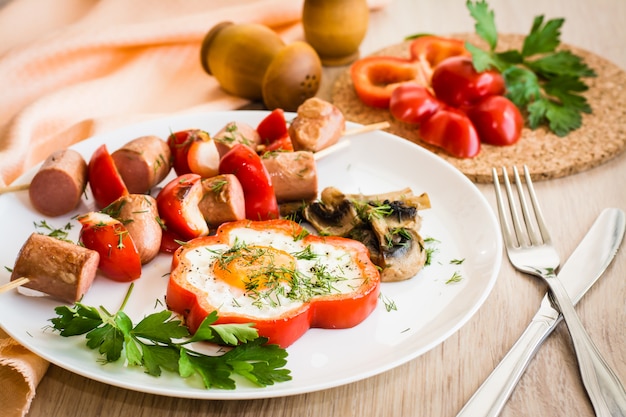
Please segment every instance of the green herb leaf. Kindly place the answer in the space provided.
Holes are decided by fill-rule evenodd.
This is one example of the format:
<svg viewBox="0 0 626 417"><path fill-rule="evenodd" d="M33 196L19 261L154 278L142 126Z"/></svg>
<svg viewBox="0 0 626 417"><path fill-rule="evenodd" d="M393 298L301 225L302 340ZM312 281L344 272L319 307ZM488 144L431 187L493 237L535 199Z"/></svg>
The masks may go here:
<svg viewBox="0 0 626 417"><path fill-rule="evenodd" d="M535 17L530 33L524 41L521 53L523 57L529 57L533 55L549 53L554 52L560 43L560 30L564 22L564 19L554 19L550 20L543 25L544 16L543 15Z"/></svg>
<svg viewBox="0 0 626 417"><path fill-rule="evenodd" d="M101 327L97 327L86 334L87 342L87 346L91 349L97 349L99 353L104 355L107 362L114 362L120 359L124 343L124 336L121 330L109 324L106 324Z"/></svg>
<svg viewBox="0 0 626 417"><path fill-rule="evenodd" d="M475 29L477 34L487 42L491 50L493 51L497 44L498 36L495 23L494 11L489 10L488 5L485 0L483 0L474 4L468 0L466 4L471 16L476 20Z"/></svg>
<svg viewBox="0 0 626 417"><path fill-rule="evenodd" d="M142 338L161 343L170 343L172 339L179 339L189 336L189 330L184 326L180 320L171 319L173 315L170 311L164 310L163 311L149 315L144 318L136 325L132 331L134 337Z"/></svg>
<svg viewBox="0 0 626 417"><path fill-rule="evenodd" d="M77 302L73 308L65 306L61 306L54 309L58 317L51 320L55 329L62 329L60 333L63 336L72 336L84 334L94 329L102 324L102 318L95 308L85 306Z"/></svg>
<svg viewBox="0 0 626 417"><path fill-rule="evenodd" d="M534 129L544 124L558 136L564 136L582 125L582 113L590 113L591 109L585 97L581 95L588 88L580 78L596 76L595 71L591 68L578 56L567 50L557 50L560 44L561 29L564 23L562 18L544 21L544 16L535 17L529 34L525 37L521 50L511 50L496 52L497 42L494 14L488 7L485 0L474 3L468 0L467 7L471 15L476 20L476 33L490 45L488 51L469 44L465 45L472 55L473 63L477 71L482 71L492 68L498 70L503 74L507 88L507 97L526 113L529 126Z"/></svg>
<svg viewBox="0 0 626 417"><path fill-rule="evenodd" d="M135 327L130 318L122 310L128 300L132 289L131 285L122 305L115 314L111 314L102 307L96 308L77 303L73 307L61 306L56 308L57 317L51 319L54 329L65 337L86 334L87 347L98 351L106 362L117 362L123 355L127 365L141 367L150 375L157 377L164 371L177 372L183 379L198 373L206 388L234 389L236 385L232 375L239 375L259 386L265 386L291 379L290 371L285 369L287 352L278 346L267 344L268 339L259 337L256 329L250 324L213 324L218 320L217 312L212 312L203 322L196 333L191 338L188 328L169 311L165 310L145 316ZM230 350L220 356L211 356L196 352L186 346L193 342L208 342L231 345Z"/></svg>

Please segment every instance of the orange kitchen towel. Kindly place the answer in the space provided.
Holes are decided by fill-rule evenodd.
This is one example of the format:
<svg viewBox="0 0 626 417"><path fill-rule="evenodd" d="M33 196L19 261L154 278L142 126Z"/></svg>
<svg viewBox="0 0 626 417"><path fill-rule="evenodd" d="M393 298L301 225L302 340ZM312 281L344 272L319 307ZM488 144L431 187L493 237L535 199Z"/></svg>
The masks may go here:
<svg viewBox="0 0 626 417"><path fill-rule="evenodd" d="M148 0L58 0L53 2L34 0L12 0L0 9L0 186L10 183L26 169L41 161L54 150L70 145L104 130L134 121L147 115L168 114L194 108L209 109L234 109L246 102L241 99L225 94L213 78L204 73L199 63L199 49L202 38L213 25L222 21L263 23L275 29L287 42L303 38L300 22L303 0L168 0L156 2ZM371 8L383 7L390 0L369 0Z"/></svg>
<svg viewBox="0 0 626 417"><path fill-rule="evenodd" d="M211 27L222 21L263 23L274 29L288 42L304 38L300 21L303 0L164 0L157 2L149 0L62 0L50 1L30 0L7 0L0 7L0 186L9 184L27 169L41 161L55 149L65 147L98 133L137 121L172 113L216 109L233 109L246 104L245 100L225 94L214 79L203 72L199 60L199 50L202 39ZM27 413L37 385L48 367L47 362L30 353L0 330L0 392L11 395L9 402L0 395L0 416L21 416ZM372 9L384 7L390 0L367 0Z"/></svg>
<svg viewBox="0 0 626 417"><path fill-rule="evenodd" d="M16 342L0 329L0 415L7 417L14 417L24 415L28 409L37 385L45 373L48 367L48 362L30 352Z"/></svg>

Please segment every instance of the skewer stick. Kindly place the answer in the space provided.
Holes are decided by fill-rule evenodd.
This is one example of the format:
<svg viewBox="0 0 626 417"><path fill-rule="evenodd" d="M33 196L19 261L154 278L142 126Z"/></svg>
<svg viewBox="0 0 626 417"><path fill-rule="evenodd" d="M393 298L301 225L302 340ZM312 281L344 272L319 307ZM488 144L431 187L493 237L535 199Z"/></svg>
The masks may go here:
<svg viewBox="0 0 626 417"><path fill-rule="evenodd" d="M21 185L17 185L2 187L0 187L0 194L19 191L26 190L29 188L30 184L19 184Z"/></svg>
<svg viewBox="0 0 626 417"><path fill-rule="evenodd" d="M347 136L359 134L377 130L381 130L390 127L390 123L386 121L365 125L352 129L344 131L342 136Z"/></svg>
<svg viewBox="0 0 626 417"><path fill-rule="evenodd" d="M23 285L29 282L30 280L31 279L25 277L21 277L8 283L1 286L0 287L0 293L2 293L18 287Z"/></svg>
<svg viewBox="0 0 626 417"><path fill-rule="evenodd" d="M331 154L350 146L350 140L345 140L337 143L321 150L313 153L314 161L318 161Z"/></svg>
<svg viewBox="0 0 626 417"><path fill-rule="evenodd" d="M361 126L353 129L347 130L343 132L342 136L349 136L387 128L390 126L389 122L383 121L385 122L380 122ZM333 153L343 149L350 146L350 140L344 140L337 143L319 151L314 153L314 159L317 161Z"/></svg>

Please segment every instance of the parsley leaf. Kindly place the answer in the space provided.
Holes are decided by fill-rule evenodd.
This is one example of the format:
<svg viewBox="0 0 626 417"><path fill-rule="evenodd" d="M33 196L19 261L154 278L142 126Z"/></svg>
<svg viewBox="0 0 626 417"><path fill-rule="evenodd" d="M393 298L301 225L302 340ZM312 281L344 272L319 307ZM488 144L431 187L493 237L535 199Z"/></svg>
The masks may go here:
<svg viewBox="0 0 626 417"><path fill-rule="evenodd" d="M489 10L487 3L484 1L474 4L468 1L467 6L471 16L476 20L475 29L477 34L487 42L491 50L496 48L498 35L495 23L494 12Z"/></svg>
<svg viewBox="0 0 626 417"><path fill-rule="evenodd" d="M529 34L525 37L521 50L496 51L497 37L494 14L489 8L485 0L473 2L468 0L466 4L471 16L476 20L475 31L489 46L488 51L466 42L466 46L472 55L474 66L478 72L493 68L503 73L507 89L507 97L521 109L527 113L529 126L533 129L545 124L558 136L565 136L582 125L582 113L591 113L591 109L585 97L581 94L588 88L580 78L597 76L595 72L578 56L567 50L557 50L560 44L561 29L564 23L562 18L547 20L542 15L535 17Z"/></svg>
<svg viewBox="0 0 626 417"><path fill-rule="evenodd" d="M564 19L552 19L543 24L544 20L544 16L543 15L535 17L530 33L525 39L523 45L521 53L523 57L529 57L536 54L553 53L560 43L560 29L564 23Z"/></svg>
<svg viewBox="0 0 626 417"><path fill-rule="evenodd" d="M183 379L198 373L206 388L235 389L236 385L234 374L262 387L290 380L290 371L285 369L287 352L278 346L267 344L268 338L259 337L257 330L250 324L214 324L218 318L217 313L213 312L204 320L195 334L191 336L189 330L171 311L165 310L148 315L135 325L123 310L133 288L132 283L120 308L114 315L104 309L88 306L78 302L73 306L60 306L55 309L57 317L51 319L53 329L65 337L85 334L87 347L98 351L103 357L103 362L115 362L123 357L128 366L142 367L147 374L157 377L165 370L178 373ZM196 352L188 346L195 342L207 342L230 346L224 354L214 356Z"/></svg>

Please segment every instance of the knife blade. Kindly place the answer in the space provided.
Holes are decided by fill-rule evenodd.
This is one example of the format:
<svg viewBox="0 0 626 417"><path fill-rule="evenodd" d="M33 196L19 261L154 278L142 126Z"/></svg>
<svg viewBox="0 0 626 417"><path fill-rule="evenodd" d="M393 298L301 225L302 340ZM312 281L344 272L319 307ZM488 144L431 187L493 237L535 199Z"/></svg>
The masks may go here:
<svg viewBox="0 0 626 417"><path fill-rule="evenodd" d="M558 311L553 308L547 293L543 298L539 309L524 332L497 366L460 411L456 417L475 417L479 416L494 417L499 414L532 359L545 339L550 335L562 319ZM612 261L623 239L626 227L626 215L622 210L615 208L607 208L602 211L583 239L560 270L558 276L565 287L575 305L603 273Z"/></svg>

